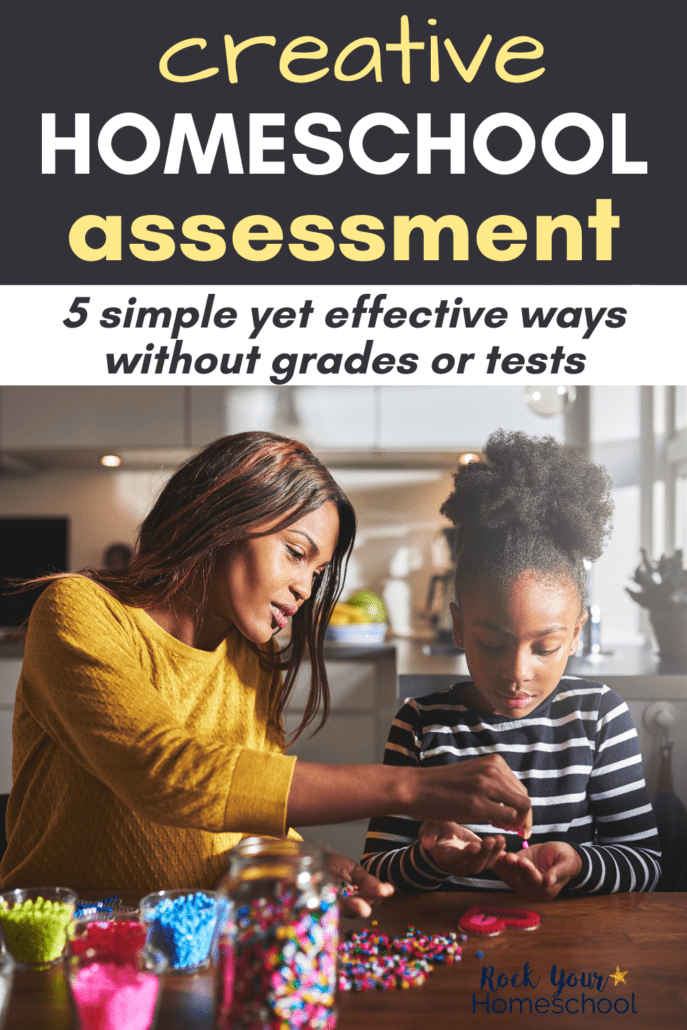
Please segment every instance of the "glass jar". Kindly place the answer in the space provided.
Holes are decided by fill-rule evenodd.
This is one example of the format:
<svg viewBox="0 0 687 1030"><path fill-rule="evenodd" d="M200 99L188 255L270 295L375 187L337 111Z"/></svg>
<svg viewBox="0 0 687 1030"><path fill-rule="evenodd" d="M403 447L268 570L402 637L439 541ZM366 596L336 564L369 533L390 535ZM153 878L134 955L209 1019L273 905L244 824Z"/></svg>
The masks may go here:
<svg viewBox="0 0 687 1030"><path fill-rule="evenodd" d="M229 854L229 870L224 885L234 911L233 944L225 937L220 944L216 1015L216 1026L222 1030L298 1030L332 1030L336 1025L336 997L338 930L338 909L336 888L327 868L328 852L303 842L256 837L245 838Z"/></svg>

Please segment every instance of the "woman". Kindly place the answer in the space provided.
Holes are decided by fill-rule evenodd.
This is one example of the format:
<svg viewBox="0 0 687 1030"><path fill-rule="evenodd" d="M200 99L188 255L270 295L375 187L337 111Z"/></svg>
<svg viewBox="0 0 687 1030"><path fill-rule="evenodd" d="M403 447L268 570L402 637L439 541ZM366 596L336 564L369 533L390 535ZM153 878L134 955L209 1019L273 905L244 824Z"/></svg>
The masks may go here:
<svg viewBox="0 0 687 1030"><path fill-rule="evenodd" d="M295 825L314 825L395 812L426 818L472 819L486 817L529 830L529 803L526 793L502 761L480 760L463 769L396 772L380 766L326 766L302 763L284 753L282 715L306 650L312 665L311 690L300 733L322 707L322 722L328 713L328 689L323 654L324 630L341 587L356 528L351 504L322 465L303 444L266 433L246 433L217 440L175 472L142 525L134 558L126 569L54 577L32 610L15 711L12 791L7 811L8 847L0 869L3 887L58 882L76 887L142 889L213 885L226 867L226 851L246 833L282 835ZM389 891L348 859L334 857L334 873L360 885L362 898L381 896ZM291 646L279 653L271 637L292 620ZM356 909L370 911L363 899Z"/></svg>
<svg viewBox="0 0 687 1030"><path fill-rule="evenodd" d="M452 605L455 640L464 650L472 681L406 704L392 725L384 761L392 766L448 768L490 753L500 753L527 789L533 804L533 826L529 849L523 849L519 837L496 834L499 824L435 825L384 817L371 820L363 863L370 872L406 891L504 889L509 887L537 902L554 898L562 889L597 893L654 889L660 874L660 851L653 815L645 787L636 732L624 701L602 684L564 675L567 660L577 649L586 614L585 559L594 560L601 555L611 512L608 477L603 469L551 438L530 438L521 433L496 432L485 445L485 460L464 466L455 474L455 489L441 509L457 527L456 603Z"/></svg>

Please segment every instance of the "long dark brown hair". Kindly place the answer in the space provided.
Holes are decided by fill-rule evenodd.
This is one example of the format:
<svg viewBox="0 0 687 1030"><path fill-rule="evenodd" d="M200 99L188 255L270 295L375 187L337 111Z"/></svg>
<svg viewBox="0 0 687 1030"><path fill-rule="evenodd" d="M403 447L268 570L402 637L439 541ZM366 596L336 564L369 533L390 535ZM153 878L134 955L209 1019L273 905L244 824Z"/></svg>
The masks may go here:
<svg viewBox="0 0 687 1030"><path fill-rule="evenodd" d="M341 591L347 563L355 538L355 514L350 502L325 467L303 443L266 432L247 432L220 438L189 459L169 480L141 526L132 563L120 570L86 569L81 573L99 584L128 607L157 608L178 596L195 599L200 614L207 608L209 582L219 549L269 527L275 533L328 502L335 504L339 517L339 535L334 555L321 577L315 577L311 594L292 619L291 641L284 649L264 651L253 644L265 666L286 672L276 712L279 718L283 713L293 689L295 678L307 648L312 669L309 695L303 719L293 735L293 741L314 720L321 706L320 729L328 717L330 705L329 688L323 653L324 635L331 613Z"/></svg>

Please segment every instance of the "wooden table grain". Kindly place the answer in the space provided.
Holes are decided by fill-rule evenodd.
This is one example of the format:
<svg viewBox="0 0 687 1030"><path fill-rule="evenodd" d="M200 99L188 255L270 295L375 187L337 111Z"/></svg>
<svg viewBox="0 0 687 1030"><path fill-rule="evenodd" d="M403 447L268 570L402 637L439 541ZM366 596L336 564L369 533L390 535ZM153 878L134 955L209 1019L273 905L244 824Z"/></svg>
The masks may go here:
<svg viewBox="0 0 687 1030"><path fill-rule="evenodd" d="M531 908L539 912L542 924L531 932L508 930L496 937L470 937L463 945L462 961L452 966L438 965L422 987L405 990L350 993L340 996L338 1030L428 1030L428 1026L443 1028L490 1028L590 1030L600 1027L657 1030L687 1026L687 894L624 894L595 897L565 897L544 905L531 905L517 896L437 893L414 897L393 897L376 910L377 931L402 935L410 924L425 933L457 931L458 918L473 904ZM5 1030L69 1030L71 1022L63 970L60 966L46 972L16 974ZM157 1030L208 1030L212 1027L213 975L166 976ZM358 929L370 921L344 920L344 928ZM138 896L120 891L124 903L136 903ZM611 978L618 968L624 974L624 982Z"/></svg>

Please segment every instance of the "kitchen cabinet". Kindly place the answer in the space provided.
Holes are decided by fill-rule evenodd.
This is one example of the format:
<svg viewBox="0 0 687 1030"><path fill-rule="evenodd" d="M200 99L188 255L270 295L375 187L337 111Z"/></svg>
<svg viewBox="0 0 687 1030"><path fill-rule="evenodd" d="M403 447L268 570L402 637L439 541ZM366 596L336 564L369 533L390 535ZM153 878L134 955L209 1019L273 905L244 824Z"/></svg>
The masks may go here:
<svg viewBox="0 0 687 1030"><path fill-rule="evenodd" d="M395 661L393 648L380 649L376 656L346 659L344 647L342 657L326 657L331 696L331 714L323 728L311 738L312 728L307 729L287 751L302 760L330 764L381 764L389 727L400 705L396 697ZM358 861L363 852L367 826L366 819L347 823L332 823L315 827L297 827L298 831L306 840L327 846ZM310 667L306 662L299 673L294 694L288 708L285 721L287 736L300 722L308 690Z"/></svg>
<svg viewBox="0 0 687 1030"><path fill-rule="evenodd" d="M12 784L12 733L13 709L0 708L0 794L9 794Z"/></svg>
<svg viewBox="0 0 687 1030"><path fill-rule="evenodd" d="M561 415L544 420L526 407L521 390L510 386L472 386L469 390L459 383L452 385L415 386L410 391L403 387L382 387L379 392L379 449L384 450L479 450L490 433L497 427L541 435L543 430L559 439L564 440L564 420Z"/></svg>
<svg viewBox="0 0 687 1030"><path fill-rule="evenodd" d="M182 447L185 441L185 392L182 386L123 386L62 386L58 389L42 386L25 386L3 387L0 393L0 440L4 449L38 448L43 449L99 447L112 448L125 446L166 447Z"/></svg>
<svg viewBox="0 0 687 1030"><path fill-rule="evenodd" d="M497 421L502 428L541 434L543 421L525 406L521 391L509 386L476 386L467 391L458 385L425 387L361 386L155 386L22 386L4 387L0 392L0 444L7 450L103 447L200 447L224 435L251 430L265 430L301 439L315 450L338 451L461 450L480 447ZM562 416L546 420L546 431L562 440L564 433Z"/></svg>
<svg viewBox="0 0 687 1030"><path fill-rule="evenodd" d="M316 449L367 449L375 446L375 400L374 387L254 387L246 386L225 388L208 386L191 386L190 390L190 446L202 446L222 435L253 430L269 431L299 439Z"/></svg>
<svg viewBox="0 0 687 1030"><path fill-rule="evenodd" d="M190 386L190 446L201 446L224 434L256 429L267 430L302 439L316 450L450 450L478 449L497 423L503 428L542 434L542 419L526 406L520 389L509 386L474 386L468 391L460 384L427 387L361 386L234 387ZM546 432L560 439L564 439L564 421L561 415L546 420Z"/></svg>
<svg viewBox="0 0 687 1030"><path fill-rule="evenodd" d="M22 664L22 657L8 657L0 656L0 794L9 794L12 783L11 763L12 759L12 727L14 706L17 686Z"/></svg>

